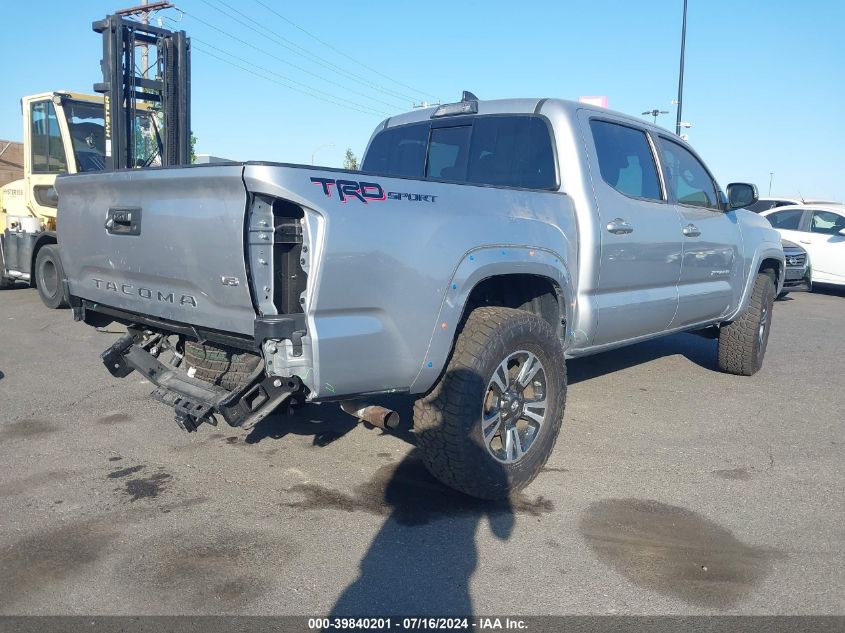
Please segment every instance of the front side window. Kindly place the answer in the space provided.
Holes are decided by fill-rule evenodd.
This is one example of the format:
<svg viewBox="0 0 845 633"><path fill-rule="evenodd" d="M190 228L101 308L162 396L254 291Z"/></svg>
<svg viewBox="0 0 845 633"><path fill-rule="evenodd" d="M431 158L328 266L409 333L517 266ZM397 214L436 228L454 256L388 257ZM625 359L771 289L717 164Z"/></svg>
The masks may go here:
<svg viewBox="0 0 845 633"><path fill-rule="evenodd" d="M829 211L813 211L810 226L810 232L832 235L839 235L840 231L845 229L845 216Z"/></svg>
<svg viewBox="0 0 845 633"><path fill-rule="evenodd" d="M67 101L64 105L78 172L105 170L105 131L104 108L102 104L74 101Z"/></svg>
<svg viewBox="0 0 845 633"><path fill-rule="evenodd" d="M654 200L662 200L658 176L651 148L644 132L631 127L599 120L592 120L590 124L602 178L606 183L621 193L628 196Z"/></svg>
<svg viewBox="0 0 845 633"><path fill-rule="evenodd" d="M679 204L715 209L720 209L719 201L714 183L710 175L698 159L682 146L663 137L659 137L659 145L664 165L664 175L667 187Z"/></svg>
<svg viewBox="0 0 845 633"><path fill-rule="evenodd" d="M803 213L803 209L794 209L790 210L779 211L768 215L765 217L775 229L798 230L800 225Z"/></svg>
<svg viewBox="0 0 845 633"><path fill-rule="evenodd" d="M415 178L422 178L424 173L425 158L429 132L429 122L393 127L378 133L374 138L368 149L362 165L362 171L371 172L392 176Z"/></svg>
<svg viewBox="0 0 845 633"><path fill-rule="evenodd" d="M431 134L426 171L426 177L437 178L454 181L464 181L466 177L466 171L471 129L471 125L454 127L437 128L431 129Z"/></svg>
<svg viewBox="0 0 845 633"><path fill-rule="evenodd" d="M67 171L67 160L59 128L56 112L52 100L36 102L32 104L30 113L31 119L32 171L38 173L59 173Z"/></svg>

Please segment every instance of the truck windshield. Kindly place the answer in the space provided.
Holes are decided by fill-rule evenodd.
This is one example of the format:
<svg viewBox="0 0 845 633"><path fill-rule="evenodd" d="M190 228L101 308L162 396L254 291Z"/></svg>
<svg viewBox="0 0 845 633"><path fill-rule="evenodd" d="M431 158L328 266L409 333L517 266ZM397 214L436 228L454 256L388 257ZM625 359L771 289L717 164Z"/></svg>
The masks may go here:
<svg viewBox="0 0 845 633"><path fill-rule="evenodd" d="M78 172L103 171L106 166L105 126L103 105L97 103L68 100L64 105ZM137 167L160 165L161 148L157 122L153 113L149 111L138 111L135 118L135 163Z"/></svg>

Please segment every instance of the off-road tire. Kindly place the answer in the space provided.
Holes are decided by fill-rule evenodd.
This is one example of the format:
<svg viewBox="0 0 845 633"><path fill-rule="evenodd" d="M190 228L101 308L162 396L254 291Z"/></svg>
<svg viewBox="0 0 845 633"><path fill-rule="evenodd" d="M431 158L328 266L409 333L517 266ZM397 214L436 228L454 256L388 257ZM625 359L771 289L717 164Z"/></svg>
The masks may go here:
<svg viewBox="0 0 845 633"><path fill-rule="evenodd" d="M261 357L256 354L225 346L186 340L185 345L185 364L189 375L231 391L235 390L245 385L249 377L261 362Z"/></svg>
<svg viewBox="0 0 845 633"><path fill-rule="evenodd" d="M47 244L39 249L36 259L34 275L36 288L43 303L48 307L52 309L69 308L69 299L66 292L66 288L63 282L65 275L59 253L58 244Z"/></svg>
<svg viewBox="0 0 845 633"><path fill-rule="evenodd" d="M527 486L536 476L551 454L561 427L566 395L566 366L561 343L551 326L541 318L525 311L495 307L481 307L472 311L461 326L454 348L444 373L430 392L414 404L414 430L424 463L433 476L446 485L472 496L487 499L501 499ZM548 407L545 420L533 443L518 462L506 464L495 459L486 448L481 429L482 407L488 384L499 363L518 350L526 350L536 355L542 364L546 375Z"/></svg>
<svg viewBox="0 0 845 633"><path fill-rule="evenodd" d="M761 370L771 327L773 302L775 295L775 284L770 274L758 273L749 305L740 318L730 323L722 325L719 330L718 349L718 364L720 369L725 372L738 375L750 376ZM764 322L761 335L761 320Z"/></svg>

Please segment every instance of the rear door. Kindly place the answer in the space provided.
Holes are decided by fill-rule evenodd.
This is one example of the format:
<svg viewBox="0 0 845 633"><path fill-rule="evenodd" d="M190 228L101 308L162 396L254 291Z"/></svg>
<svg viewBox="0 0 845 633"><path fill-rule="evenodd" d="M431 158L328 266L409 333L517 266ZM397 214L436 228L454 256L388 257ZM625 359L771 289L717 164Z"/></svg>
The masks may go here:
<svg viewBox="0 0 845 633"><path fill-rule="evenodd" d="M602 117L590 117L582 110L582 120L588 145L593 183L600 219L601 257L596 301L598 321L592 345L602 345L662 331L668 327L677 309L677 285L681 269L681 221L675 208L668 202L661 183L651 141L644 130L628 122Z"/></svg>
<svg viewBox="0 0 845 633"><path fill-rule="evenodd" d="M839 233L845 228L845 212L841 213L830 210L814 209L809 212L809 222L808 231L802 235L799 241L809 253L814 281L845 284L845 237Z"/></svg>
<svg viewBox="0 0 845 633"><path fill-rule="evenodd" d="M655 140L659 150L664 179L670 198L682 220L682 267L678 290L678 309L671 327L680 327L720 317L739 304L744 279L743 260L741 256L742 239L735 212L724 209L720 200L715 180L698 157L681 144L661 135Z"/></svg>
<svg viewBox="0 0 845 633"><path fill-rule="evenodd" d="M161 169L133 170L73 175L57 179L61 213L57 229L62 260L72 295L128 311L229 332L253 334L255 316L245 262L245 217L248 202L240 164Z"/></svg>

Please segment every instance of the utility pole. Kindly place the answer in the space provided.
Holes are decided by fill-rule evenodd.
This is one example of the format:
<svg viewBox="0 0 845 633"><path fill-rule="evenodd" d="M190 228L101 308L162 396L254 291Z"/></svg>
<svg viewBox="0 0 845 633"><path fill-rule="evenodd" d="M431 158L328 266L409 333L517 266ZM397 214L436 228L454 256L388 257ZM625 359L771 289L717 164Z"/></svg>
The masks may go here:
<svg viewBox="0 0 845 633"><path fill-rule="evenodd" d="M668 111L665 111L657 109L653 109L648 111L642 112L642 115L646 115L653 116L654 118L654 122L656 125L657 119L659 115L668 113Z"/></svg>
<svg viewBox="0 0 845 633"><path fill-rule="evenodd" d="M685 45L685 39L687 15L687 0L684 0L683 9L682 34L681 42L679 80L677 107L676 130L676 135L681 136L682 111L683 89L684 67Z"/></svg>
<svg viewBox="0 0 845 633"><path fill-rule="evenodd" d="M142 47L142 78L148 78L148 70L149 66L148 61L148 47L145 43ZM145 26L149 24L149 11L145 11L141 14L142 16L141 21ZM148 6L148 0L141 0L141 6L146 7Z"/></svg>
<svg viewBox="0 0 845 633"><path fill-rule="evenodd" d="M772 184L773 174L774 172L770 172L770 180L769 185L768 192L769 198L771 195Z"/></svg>
<svg viewBox="0 0 845 633"><path fill-rule="evenodd" d="M155 1L151 4L146 0L141 0L141 5L127 8L116 11L116 14L126 17L140 15L142 24L149 25L149 16L152 12L175 7L170 1ZM142 44L142 55L141 59L142 69L142 77L148 78L148 44Z"/></svg>

